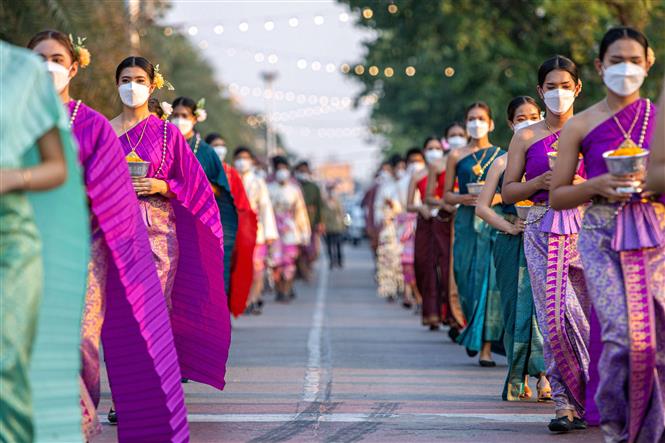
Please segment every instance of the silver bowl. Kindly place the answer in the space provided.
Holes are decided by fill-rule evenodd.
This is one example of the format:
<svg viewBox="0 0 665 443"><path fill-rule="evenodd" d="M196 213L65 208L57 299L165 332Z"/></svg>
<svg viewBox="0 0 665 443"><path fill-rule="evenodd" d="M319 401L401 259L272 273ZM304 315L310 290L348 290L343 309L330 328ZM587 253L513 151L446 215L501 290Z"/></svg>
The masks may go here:
<svg viewBox="0 0 665 443"><path fill-rule="evenodd" d="M609 173L615 176L633 176L635 179L632 186L617 188L617 192L624 193L631 193L642 192L642 188L643 178L647 168L649 151L644 151L636 155L622 156L610 156L614 151L609 151L602 154Z"/></svg>
<svg viewBox="0 0 665 443"><path fill-rule="evenodd" d="M476 183L468 183L467 185L468 193L475 196L480 195L481 192L485 183L486 182L478 182Z"/></svg>
<svg viewBox="0 0 665 443"><path fill-rule="evenodd" d="M529 212L532 207L533 206L521 206L515 205L515 210L516 208L517 215L520 219L525 220L527 219Z"/></svg>
<svg viewBox="0 0 665 443"><path fill-rule="evenodd" d="M150 162L141 161L139 162L128 162L128 165L131 177L146 177L150 163Z"/></svg>

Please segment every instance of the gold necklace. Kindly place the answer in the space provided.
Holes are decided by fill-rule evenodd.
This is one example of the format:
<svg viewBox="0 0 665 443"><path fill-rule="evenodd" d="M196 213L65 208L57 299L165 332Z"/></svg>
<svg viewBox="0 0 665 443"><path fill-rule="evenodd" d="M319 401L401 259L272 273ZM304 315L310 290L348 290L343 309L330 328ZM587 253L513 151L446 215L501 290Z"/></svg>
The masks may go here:
<svg viewBox="0 0 665 443"><path fill-rule="evenodd" d="M617 126L620 130L624 136L624 140L621 144L618 149L632 148L636 148L638 147L632 139L632 133L638 121L642 106L642 101L640 100L639 106L637 110L634 118L630 127L628 131L624 130L624 129L616 115L616 113L613 114L612 117ZM645 124L643 124L643 128L640 139L639 146L641 148L643 143L644 135L646 131L646 121L648 118L648 112L645 115ZM605 102L609 112L612 113L611 109L606 98Z"/></svg>
<svg viewBox="0 0 665 443"><path fill-rule="evenodd" d="M133 147L132 144L130 137L129 139L128 131L132 129L133 127L124 132L130 148L131 152L135 152L138 147L141 143L142 139L144 135L148 124L149 116L145 119L145 123L137 144ZM124 131L124 123L122 127L123 131ZM134 127L136 126L135 124Z"/></svg>
<svg viewBox="0 0 665 443"><path fill-rule="evenodd" d="M483 175L487 166L491 164L496 157L500 150L501 149L496 149L491 157L485 165L481 165L486 155L490 148L486 148L483 153L480 160L477 159L474 152L472 155L476 163L472 168L472 172L479 177Z"/></svg>
<svg viewBox="0 0 665 443"><path fill-rule="evenodd" d="M551 134L555 136L555 140L550 146L551 149L556 152L558 149L559 136L560 132L555 132L550 126L546 120L545 119L545 124L547 128L551 133Z"/></svg>

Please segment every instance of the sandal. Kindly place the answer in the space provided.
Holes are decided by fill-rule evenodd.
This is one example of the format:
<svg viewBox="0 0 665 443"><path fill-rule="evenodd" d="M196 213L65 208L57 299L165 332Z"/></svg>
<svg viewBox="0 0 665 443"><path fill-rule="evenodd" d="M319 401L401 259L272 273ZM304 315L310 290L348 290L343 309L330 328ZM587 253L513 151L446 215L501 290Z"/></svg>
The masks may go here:
<svg viewBox="0 0 665 443"><path fill-rule="evenodd" d="M539 380L536 385L538 394L538 402L551 402L552 400L552 390L550 385L541 388L540 384L540 380Z"/></svg>
<svg viewBox="0 0 665 443"><path fill-rule="evenodd" d="M524 387L523 392L519 395L519 399L522 400L530 400L532 396L532 391L526 382L523 386Z"/></svg>
<svg viewBox="0 0 665 443"><path fill-rule="evenodd" d="M564 416L558 418L552 419L547 428L552 432L559 433L566 433L574 430L574 424L568 417Z"/></svg>

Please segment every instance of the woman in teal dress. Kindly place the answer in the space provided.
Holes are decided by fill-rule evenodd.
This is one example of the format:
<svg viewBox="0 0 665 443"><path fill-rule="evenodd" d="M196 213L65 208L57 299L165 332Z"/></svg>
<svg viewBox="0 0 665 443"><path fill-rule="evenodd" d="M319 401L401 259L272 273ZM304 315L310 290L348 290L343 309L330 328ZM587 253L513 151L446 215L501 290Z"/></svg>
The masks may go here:
<svg viewBox="0 0 665 443"><path fill-rule="evenodd" d="M446 204L460 205L455 218L453 252L453 267L463 311L468 323L456 341L465 346L469 356L474 356L480 352L479 362L482 367L491 367L495 366L491 353L493 343L500 345L503 330L499 292L496 286L495 270L492 255L497 231L479 218L474 213L477 196L470 194L467 185L484 181L490 165L503 151L489 142L489 134L494 128L490 107L483 102L475 102L466 109L465 119L470 141L466 147L453 150L448 158L446 170L452 172L446 175L444 190ZM456 180L460 189L454 189Z"/></svg>
<svg viewBox="0 0 665 443"><path fill-rule="evenodd" d="M528 384L529 376L537 378L538 400L546 400L540 393L551 391L546 377L543 353L543 338L538 326L534 307L532 289L524 252L523 235L525 223L518 215L515 206L502 203L500 214L491 207L494 194L501 191L503 183L503 176L508 160L507 155L501 155L495 160L488 173L485 185L478 199L475 212L481 218L499 231L494 248L494 259L497 283L501 296L504 330L503 342L506 352L508 371L501 398L508 401L532 400L532 391ZM510 102L507 113L509 126L516 132L541 120L541 111L534 99L530 97L520 96Z"/></svg>
<svg viewBox="0 0 665 443"><path fill-rule="evenodd" d="M76 164L76 153L68 127L68 120L43 62L31 52L0 42L0 59L8 62L0 64L0 147L0 285L1 341L2 357L0 361L0 440L12 442L51 441L53 436L68 436L67 441L81 441L81 414L79 404L79 331L86 283L89 235L85 197L81 176ZM55 413L62 417L61 424L41 435L35 433L32 416Z"/></svg>

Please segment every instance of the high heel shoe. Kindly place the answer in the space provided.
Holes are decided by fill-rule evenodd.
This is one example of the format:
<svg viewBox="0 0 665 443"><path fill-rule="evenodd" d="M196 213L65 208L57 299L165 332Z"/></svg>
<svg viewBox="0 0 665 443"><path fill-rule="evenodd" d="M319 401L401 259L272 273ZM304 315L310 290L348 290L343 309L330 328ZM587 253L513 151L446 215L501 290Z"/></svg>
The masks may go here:
<svg viewBox="0 0 665 443"><path fill-rule="evenodd" d="M550 386L541 387L541 381L539 380L536 385L538 394L538 402L548 402L552 401L552 390Z"/></svg>
<svg viewBox="0 0 665 443"><path fill-rule="evenodd" d="M532 391L526 382L525 384L524 382L523 388L523 392L519 395L519 399L522 400L530 400L532 396Z"/></svg>

